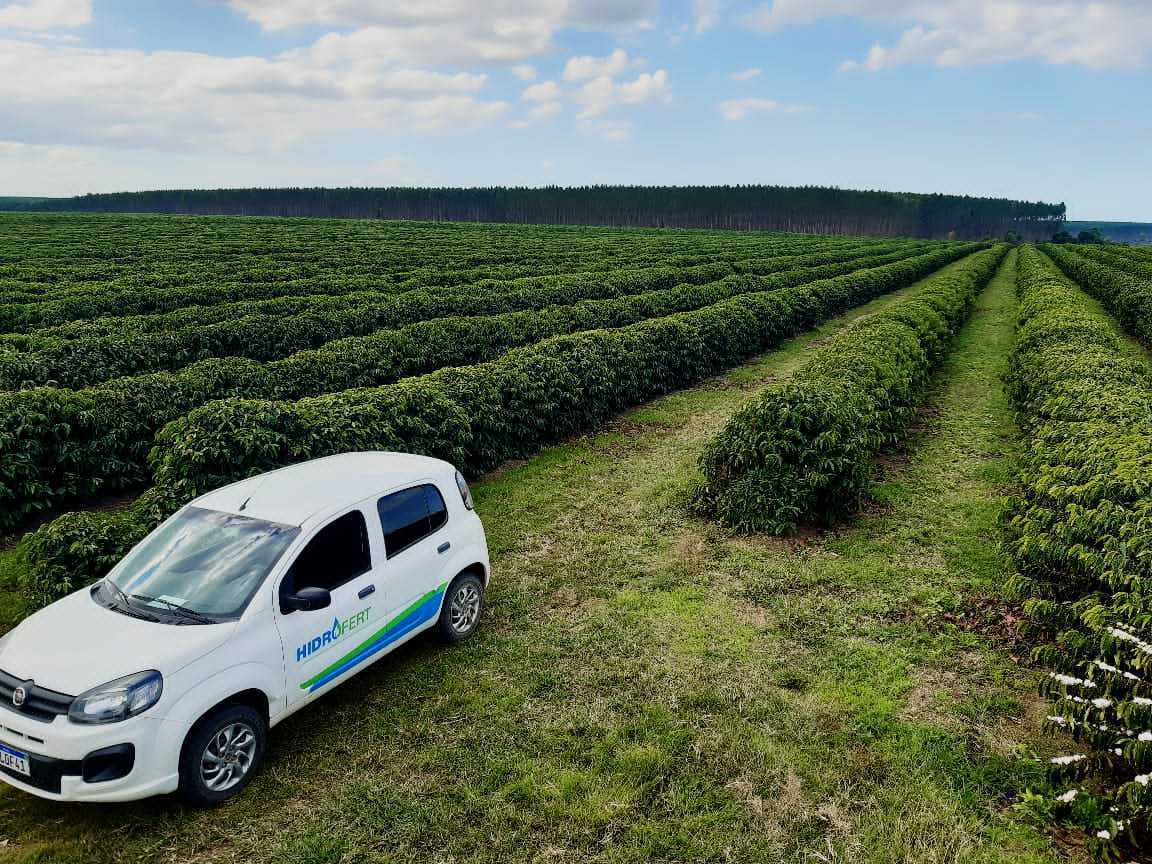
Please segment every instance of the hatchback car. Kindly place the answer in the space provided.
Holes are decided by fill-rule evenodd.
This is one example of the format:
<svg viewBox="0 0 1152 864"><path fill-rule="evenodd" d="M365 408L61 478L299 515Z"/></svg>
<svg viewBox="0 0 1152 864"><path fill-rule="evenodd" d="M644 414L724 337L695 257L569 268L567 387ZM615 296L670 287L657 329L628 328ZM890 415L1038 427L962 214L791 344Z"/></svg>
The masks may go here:
<svg viewBox="0 0 1152 864"><path fill-rule="evenodd" d="M434 628L450 643L470 637L480 620L490 575L485 533L463 476L445 461L408 454L365 451L314 460L241 481L198 498L164 521L101 580L31 615L0 641L0 779L31 793L56 800L123 801L176 791L195 804L219 803L236 795L249 783L263 761L268 729L423 631Z"/></svg>

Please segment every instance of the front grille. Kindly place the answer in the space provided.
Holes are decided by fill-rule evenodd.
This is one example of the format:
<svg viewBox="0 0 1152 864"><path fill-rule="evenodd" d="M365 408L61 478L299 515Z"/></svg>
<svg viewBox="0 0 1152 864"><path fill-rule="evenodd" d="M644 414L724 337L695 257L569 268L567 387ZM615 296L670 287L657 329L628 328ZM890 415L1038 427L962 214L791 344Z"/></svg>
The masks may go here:
<svg viewBox="0 0 1152 864"><path fill-rule="evenodd" d="M34 684L30 686L24 681L0 669L0 705L14 712L42 722L50 722L57 716L66 715L75 697L47 689ZM12 695L15 689L22 685L26 687L27 695L23 705L18 707L13 704Z"/></svg>

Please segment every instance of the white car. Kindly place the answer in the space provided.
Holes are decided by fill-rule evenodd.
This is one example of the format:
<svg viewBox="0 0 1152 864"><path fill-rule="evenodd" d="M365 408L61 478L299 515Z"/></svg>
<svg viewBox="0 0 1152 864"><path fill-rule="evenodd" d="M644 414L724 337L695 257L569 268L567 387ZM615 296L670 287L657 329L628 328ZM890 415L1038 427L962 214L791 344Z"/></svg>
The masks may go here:
<svg viewBox="0 0 1152 864"><path fill-rule="evenodd" d="M468 638L479 624L489 577L489 558L484 531L463 477L449 463L421 456L380 452L344 454L299 464L227 486L191 502L157 528L101 580L31 615L0 641L0 779L30 793L55 800L124 801L177 791L194 804L213 804L232 798L248 784L263 760L268 729L426 629L435 628L448 642Z"/></svg>

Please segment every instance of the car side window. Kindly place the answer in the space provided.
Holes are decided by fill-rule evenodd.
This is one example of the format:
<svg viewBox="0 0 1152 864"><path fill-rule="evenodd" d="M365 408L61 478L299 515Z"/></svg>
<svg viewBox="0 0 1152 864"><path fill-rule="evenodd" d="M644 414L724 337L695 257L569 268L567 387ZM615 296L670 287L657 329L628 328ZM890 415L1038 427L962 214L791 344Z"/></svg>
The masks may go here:
<svg viewBox="0 0 1152 864"><path fill-rule="evenodd" d="M316 533L297 557L284 581L284 589L293 592L312 587L331 591L371 570L371 556L365 519L360 510L354 510L334 520Z"/></svg>
<svg viewBox="0 0 1152 864"><path fill-rule="evenodd" d="M431 484L424 487L429 516L429 533L436 531L447 522L447 514L445 502L438 489Z"/></svg>
<svg viewBox="0 0 1152 864"><path fill-rule="evenodd" d="M387 557L391 558L418 542L444 525L448 519L444 499L434 485L423 485L393 493L380 499L377 505L384 537Z"/></svg>

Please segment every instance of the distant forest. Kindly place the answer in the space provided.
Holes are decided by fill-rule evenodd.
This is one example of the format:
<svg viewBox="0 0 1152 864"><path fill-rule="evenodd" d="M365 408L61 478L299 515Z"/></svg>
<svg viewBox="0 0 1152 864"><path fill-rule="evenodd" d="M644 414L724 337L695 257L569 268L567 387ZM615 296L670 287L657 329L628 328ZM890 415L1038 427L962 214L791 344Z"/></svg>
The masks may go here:
<svg viewBox="0 0 1152 864"><path fill-rule="evenodd" d="M609 186L521 188L266 188L201 190L170 190L100 194L14 205L18 209L82 212L120 212L465 221L550 224L768 230L828 234L866 234L968 239L1017 235L1025 239L1045 240L1061 229L1066 211L1064 205L961 196L859 191L820 187L784 187L748 185L671 187Z"/></svg>
<svg viewBox="0 0 1152 864"><path fill-rule="evenodd" d="M1064 230L1074 235L1078 234L1082 231L1098 230L1103 238L1107 241L1137 245L1152 245L1152 223L1117 222L1101 221L1071 221L1066 223Z"/></svg>

